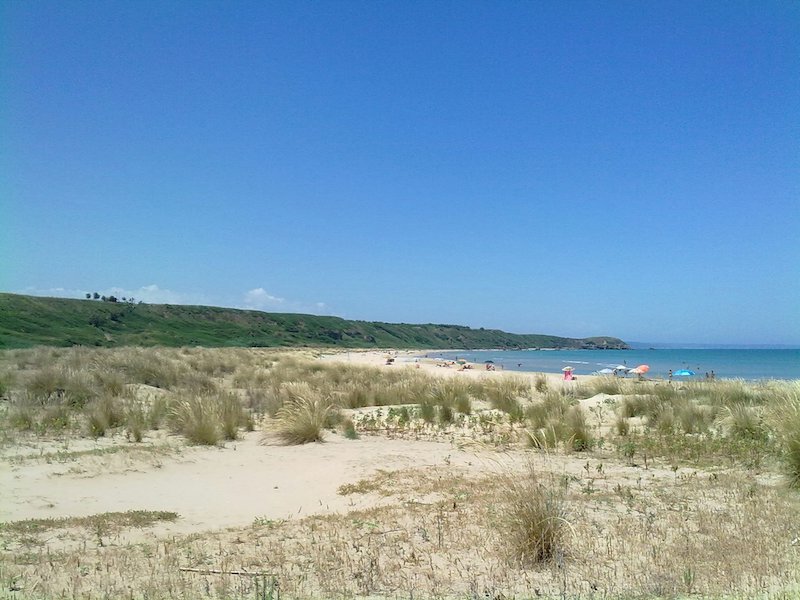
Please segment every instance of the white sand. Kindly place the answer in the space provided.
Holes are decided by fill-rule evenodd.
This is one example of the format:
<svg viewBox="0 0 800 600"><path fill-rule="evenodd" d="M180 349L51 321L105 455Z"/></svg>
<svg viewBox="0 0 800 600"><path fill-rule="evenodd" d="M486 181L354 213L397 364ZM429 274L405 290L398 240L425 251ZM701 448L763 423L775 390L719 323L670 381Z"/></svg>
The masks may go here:
<svg viewBox="0 0 800 600"><path fill-rule="evenodd" d="M361 508L375 504L375 499L367 496L342 496L336 492L342 484L355 482L379 469L386 470L444 464L445 458L455 465L467 465L475 460L474 455L459 450L447 443L395 440L373 437L350 440L328 432L325 442L300 446L265 446L260 443L261 433L254 432L221 448L191 448L178 458L163 458L161 467L143 463L129 471L106 474L98 457L83 457L77 463L5 465L0 472L0 521L11 521L24 519L91 515L106 512L134 510L158 510L179 512L181 518L169 531L195 531L251 524L255 518L282 519Z"/></svg>

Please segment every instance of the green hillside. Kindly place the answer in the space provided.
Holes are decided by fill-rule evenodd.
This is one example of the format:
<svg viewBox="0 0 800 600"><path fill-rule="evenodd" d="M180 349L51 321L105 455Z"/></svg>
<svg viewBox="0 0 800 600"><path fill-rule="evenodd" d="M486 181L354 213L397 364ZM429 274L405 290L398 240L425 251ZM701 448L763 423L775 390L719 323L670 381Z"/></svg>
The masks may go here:
<svg viewBox="0 0 800 600"><path fill-rule="evenodd" d="M116 303L103 301L37 297L0 293L0 348L19 348L39 345L62 346L82 345L93 346L181 346L196 345L210 347L233 346L259 347L334 346L357 348L451 348L455 349L552 347L573 348L627 348L626 344L617 338L603 337L576 339L534 334L518 335L495 330L475 329L454 325L424 324L397 324L345 320L337 317L265 312L202 306Z"/></svg>

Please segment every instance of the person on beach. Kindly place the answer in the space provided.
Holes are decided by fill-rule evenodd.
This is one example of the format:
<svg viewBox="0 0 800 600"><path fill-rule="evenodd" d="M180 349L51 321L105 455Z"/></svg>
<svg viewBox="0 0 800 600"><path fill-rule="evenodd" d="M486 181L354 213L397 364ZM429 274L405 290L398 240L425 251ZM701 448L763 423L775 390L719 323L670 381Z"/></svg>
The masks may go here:
<svg viewBox="0 0 800 600"><path fill-rule="evenodd" d="M673 379L673 371L670 369L668 373L668 379L671 383Z"/></svg>

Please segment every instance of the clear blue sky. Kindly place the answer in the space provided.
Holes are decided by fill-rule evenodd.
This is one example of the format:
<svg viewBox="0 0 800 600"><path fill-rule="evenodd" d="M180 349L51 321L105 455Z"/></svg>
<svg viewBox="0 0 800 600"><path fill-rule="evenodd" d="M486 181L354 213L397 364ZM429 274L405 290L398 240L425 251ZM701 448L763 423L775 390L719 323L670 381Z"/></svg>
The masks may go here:
<svg viewBox="0 0 800 600"><path fill-rule="evenodd" d="M348 318L397 322L441 322L571 336L615 335L631 341L800 344L800 2L560 2L142 2L6 1L0 7L0 291L76 297L92 290L156 302L197 303L338 315Z"/></svg>

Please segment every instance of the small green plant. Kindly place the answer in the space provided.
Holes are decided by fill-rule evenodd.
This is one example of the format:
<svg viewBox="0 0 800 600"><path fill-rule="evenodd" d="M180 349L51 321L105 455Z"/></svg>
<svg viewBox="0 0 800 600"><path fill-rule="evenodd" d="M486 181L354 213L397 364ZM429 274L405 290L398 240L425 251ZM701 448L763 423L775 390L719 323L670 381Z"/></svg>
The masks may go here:
<svg viewBox="0 0 800 600"><path fill-rule="evenodd" d="M630 424L627 418L619 415L616 420L614 426L617 434L624 437L628 435L630 431Z"/></svg>
<svg viewBox="0 0 800 600"><path fill-rule="evenodd" d="M634 457L637 450L636 443L631 440L623 443L618 446L618 449L621 455L626 458L631 463Z"/></svg>
<svg viewBox="0 0 800 600"><path fill-rule="evenodd" d="M359 438L355 425L352 419L348 418L343 421L341 426L343 435L347 439L354 440Z"/></svg>
<svg viewBox="0 0 800 600"><path fill-rule="evenodd" d="M436 408L434 404L430 402L424 402L420 404L420 415L423 420L427 423L433 423L436 418Z"/></svg>
<svg viewBox="0 0 800 600"><path fill-rule="evenodd" d="M445 425L452 423L454 419L454 415L453 410L450 406L446 405L440 405L438 411L438 418L440 424Z"/></svg>

